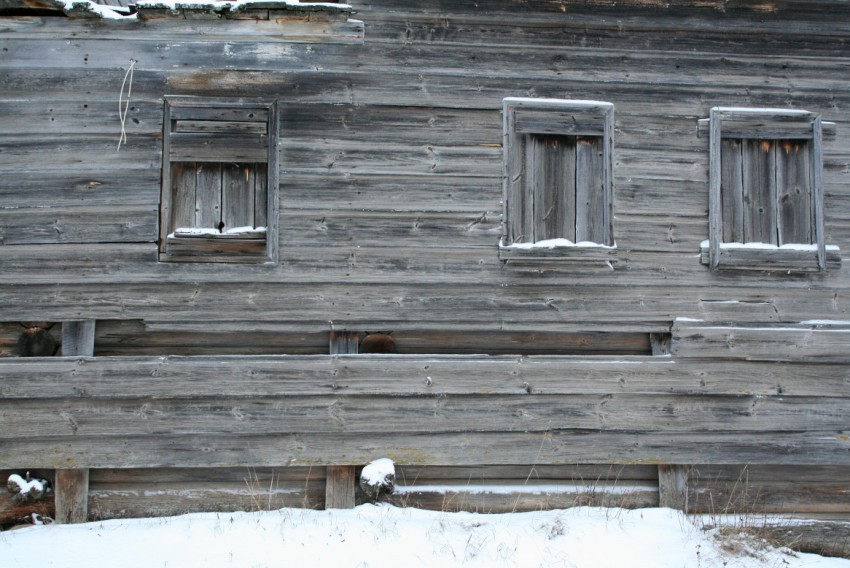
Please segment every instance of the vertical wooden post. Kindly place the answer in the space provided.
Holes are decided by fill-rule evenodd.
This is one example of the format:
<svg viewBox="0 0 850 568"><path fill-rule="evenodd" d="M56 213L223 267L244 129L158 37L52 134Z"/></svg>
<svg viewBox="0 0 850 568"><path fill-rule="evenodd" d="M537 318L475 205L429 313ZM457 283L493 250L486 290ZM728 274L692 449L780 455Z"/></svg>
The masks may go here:
<svg viewBox="0 0 850 568"><path fill-rule="evenodd" d="M667 507L676 509L687 512L688 508L688 491L687 486L688 466L680 465L658 465L659 487L659 505L662 507Z"/></svg>
<svg viewBox="0 0 850 568"><path fill-rule="evenodd" d="M89 470L85 468L77 469L58 469L55 473L55 491L56 523L81 523L87 521L88 511ZM68 321L62 323L62 356L93 356L94 349L95 323L94 319L84 321Z"/></svg>
<svg viewBox="0 0 850 568"><path fill-rule="evenodd" d="M329 332L329 352L331 355L340 354L357 354L359 351L359 335L357 332L343 331L335 331L333 330Z"/></svg>
<svg viewBox="0 0 850 568"><path fill-rule="evenodd" d="M62 323L62 356L93 356L94 347L95 325L95 320L87 320L85 321L67 321Z"/></svg>
<svg viewBox="0 0 850 568"><path fill-rule="evenodd" d="M87 521L88 513L87 503L88 499L89 475L89 469L60 469L55 471L55 503L56 513L55 522L60 523L82 523Z"/></svg>
<svg viewBox="0 0 850 568"><path fill-rule="evenodd" d="M327 467L326 492L325 509L349 509L355 507L355 467L347 465L333 465Z"/></svg>
<svg viewBox="0 0 850 568"><path fill-rule="evenodd" d="M355 466L347 465L331 465L326 468L326 489L325 508L349 509L355 507ZM359 336L358 332L342 331L335 331L331 330L329 338L329 348L330 354L357 354L359 347L358 340Z"/></svg>

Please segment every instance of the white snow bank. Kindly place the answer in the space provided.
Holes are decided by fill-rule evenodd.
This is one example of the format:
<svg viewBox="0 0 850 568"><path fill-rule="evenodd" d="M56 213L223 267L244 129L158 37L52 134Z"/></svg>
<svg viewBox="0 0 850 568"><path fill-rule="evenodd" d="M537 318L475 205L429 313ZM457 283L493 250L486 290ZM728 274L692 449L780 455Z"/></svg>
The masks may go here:
<svg viewBox="0 0 850 568"><path fill-rule="evenodd" d="M106 521L77 525L47 525L0 533L0 566L61 566L65 568L129 568L157 566L201 566L209 568L240 566L334 566L378 568L463 566L468 568L533 567L621 568L626 567L657 568L763 568L774 566L789 568L850 568L850 561L754 546L728 547L724 550L713 531L703 531L700 524L671 509L623 510L579 507L574 509L493 515L438 512L365 505L349 510L320 511L292 509L254 513L208 513L169 518Z"/></svg>

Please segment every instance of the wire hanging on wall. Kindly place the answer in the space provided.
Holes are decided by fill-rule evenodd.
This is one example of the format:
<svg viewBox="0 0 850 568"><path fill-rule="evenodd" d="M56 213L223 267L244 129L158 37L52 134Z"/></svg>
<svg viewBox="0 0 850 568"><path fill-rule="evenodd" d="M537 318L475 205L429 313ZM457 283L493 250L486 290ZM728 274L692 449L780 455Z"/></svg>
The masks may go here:
<svg viewBox="0 0 850 568"><path fill-rule="evenodd" d="M132 88L133 74L135 66L137 62L135 59L130 59L130 64L124 76L119 94L118 111L119 109L119 117L121 124L121 133L116 151L120 150L121 144L126 144L127 140L125 126L129 105ZM125 85L127 86L127 94L126 101L123 100L123 96Z"/></svg>

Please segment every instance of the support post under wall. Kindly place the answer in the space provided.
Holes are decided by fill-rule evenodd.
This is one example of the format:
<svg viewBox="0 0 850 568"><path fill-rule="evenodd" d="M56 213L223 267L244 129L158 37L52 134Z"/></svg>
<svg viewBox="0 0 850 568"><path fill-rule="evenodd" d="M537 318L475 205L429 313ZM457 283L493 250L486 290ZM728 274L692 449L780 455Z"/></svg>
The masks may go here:
<svg viewBox="0 0 850 568"><path fill-rule="evenodd" d="M331 465L326 468L326 485L325 508L349 509L355 507L355 499L356 475L355 466L347 465ZM331 330L329 338L329 348L330 354L357 354L359 350L358 338L360 334L356 332Z"/></svg>
<svg viewBox="0 0 850 568"><path fill-rule="evenodd" d="M81 523L87 521L88 513L89 472L86 467L73 469L58 469L55 473L55 491L56 523ZM62 356L93 356L94 348L95 324L94 319L84 321L67 321L62 323Z"/></svg>

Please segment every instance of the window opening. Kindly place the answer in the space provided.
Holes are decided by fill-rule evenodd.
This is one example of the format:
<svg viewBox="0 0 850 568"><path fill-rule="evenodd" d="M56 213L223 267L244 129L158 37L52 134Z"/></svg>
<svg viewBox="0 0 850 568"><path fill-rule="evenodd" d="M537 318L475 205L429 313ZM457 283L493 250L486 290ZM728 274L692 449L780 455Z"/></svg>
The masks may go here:
<svg viewBox="0 0 850 568"><path fill-rule="evenodd" d="M609 257L614 244L612 226L612 164L613 104L604 102L551 99L507 98L504 102L504 231L499 254L505 260L514 260L520 256L554 257L587 256L592 249L602 250L602 258Z"/></svg>
<svg viewBox="0 0 850 568"><path fill-rule="evenodd" d="M160 260L240 262L276 261L277 252L276 226L278 205L277 172L277 115L275 102L254 101L250 102L168 98L165 103L162 188Z"/></svg>

